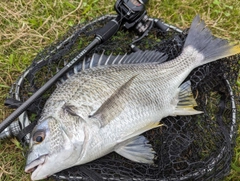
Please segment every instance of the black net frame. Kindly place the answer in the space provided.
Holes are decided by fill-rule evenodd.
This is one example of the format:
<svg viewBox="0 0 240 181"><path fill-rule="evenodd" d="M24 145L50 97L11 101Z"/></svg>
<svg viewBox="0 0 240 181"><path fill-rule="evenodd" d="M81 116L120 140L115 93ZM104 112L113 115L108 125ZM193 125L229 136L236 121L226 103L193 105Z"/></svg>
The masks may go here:
<svg viewBox="0 0 240 181"><path fill-rule="evenodd" d="M235 143L237 127L239 101L238 88L236 85L240 66L239 62L240 56L238 55L201 66L193 70L186 80L190 80L192 84L192 90L198 104L198 110L202 110L204 114L192 116L180 116L164 118L162 121L166 126L154 129L149 131L144 134L149 140L157 154L155 162L155 165L151 165L136 163L126 159L115 153L112 153L92 162L79 166L64 170L52 176L55 180L220 180L229 173L231 160L233 155L233 150ZM37 56L27 70L23 73L12 87L9 96L9 98L23 102L48 80L69 61L71 60L93 39L95 31L112 19L116 17L115 15L108 15L99 18L88 23L75 26L62 38L51 46L46 48L41 52ZM129 45L133 42L140 50L155 50L169 54L168 61L172 59L180 54L188 31L182 31L176 27L165 24L171 28L167 33L153 25L147 36L138 41L134 29L128 31L122 27L111 39L92 50L87 56L91 57L92 53L122 55L132 51ZM18 119L26 125L38 119L45 102L55 87L54 85L28 109ZM23 145L27 149L29 134L23 139L21 139Z"/></svg>

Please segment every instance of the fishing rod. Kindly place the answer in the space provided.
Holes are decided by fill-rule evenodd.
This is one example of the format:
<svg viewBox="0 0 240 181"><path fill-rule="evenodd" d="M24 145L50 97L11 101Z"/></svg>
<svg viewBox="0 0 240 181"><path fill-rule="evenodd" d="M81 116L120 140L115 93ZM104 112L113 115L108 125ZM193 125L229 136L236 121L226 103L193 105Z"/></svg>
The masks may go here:
<svg viewBox="0 0 240 181"><path fill-rule="evenodd" d="M168 31L171 28L178 32L182 32L181 30L164 23L160 19L149 18L146 11L145 6L148 1L146 0L117 0L114 7L118 14L102 28L96 31L95 35L95 39L83 50L74 58L60 71L46 83L28 99L23 104L18 96L16 99L6 99L5 104L11 108L18 108L0 124L0 139L3 139L7 137L16 136L20 140L27 139L26 135L32 130L36 123L36 121L31 123L27 116L25 111L28 110L33 111L32 105L36 99L43 95L55 82L67 72L69 71L72 66L76 63L90 51L100 44L106 41L112 37L118 30L121 25L127 29L133 29L140 37L136 39L130 44L132 51L136 51L140 50L133 44L139 41L148 34L154 24L157 28L164 32ZM60 50L66 43L62 43L56 47ZM18 116L22 117L18 121L14 121ZM29 70L24 73L28 75ZM66 41L72 37L70 36ZM18 80L21 82L24 80Z"/></svg>
<svg viewBox="0 0 240 181"><path fill-rule="evenodd" d="M0 132L1 137L4 137L4 133L1 132L5 131L9 135L11 131L7 127L18 117L32 105L34 101L45 93L53 84L57 82L59 78L69 71L72 66L98 45L106 41L112 37L118 30L122 24L128 29L136 26L140 33L141 32L148 27L145 23L146 16L146 12L145 5L149 0L117 0L115 5L115 9L118 14L116 18L108 22L105 26L100 29L96 31L94 40L87 46L74 58L58 72L39 89L35 93L19 106L17 108L14 112L7 117L4 121L0 123ZM19 131L16 128L15 131Z"/></svg>

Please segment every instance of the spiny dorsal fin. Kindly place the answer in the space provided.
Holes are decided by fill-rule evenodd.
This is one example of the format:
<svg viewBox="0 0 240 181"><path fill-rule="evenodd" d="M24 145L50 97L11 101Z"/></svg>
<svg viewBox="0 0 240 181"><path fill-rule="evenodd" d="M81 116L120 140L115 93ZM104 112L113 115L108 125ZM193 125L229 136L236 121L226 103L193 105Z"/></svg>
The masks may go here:
<svg viewBox="0 0 240 181"><path fill-rule="evenodd" d="M95 54L89 59L85 62L91 61L96 62L98 63L92 63L93 66L90 67L94 67L94 65L99 66L109 65L122 64L129 64L148 63L160 63L164 62L167 58L167 57L168 56L163 53L156 51L149 51L145 50L147 51L140 51L129 54L128 54L113 56L112 53L108 56L103 54L99 55L100 54ZM101 60L101 63L98 62Z"/></svg>
<svg viewBox="0 0 240 181"><path fill-rule="evenodd" d="M82 70L85 70L85 66L86 58L85 56L82 63ZM77 68L76 68L77 70L79 69ZM77 67L76 65L75 67ZM79 71L78 70L78 72L79 72Z"/></svg>
<svg viewBox="0 0 240 181"><path fill-rule="evenodd" d="M124 54L120 60L119 59L118 64L121 64L122 60L128 55L126 54Z"/></svg>
<svg viewBox="0 0 240 181"><path fill-rule="evenodd" d="M102 58L103 60L104 50L100 57L98 63L97 67L98 66L102 65L101 64Z"/></svg>
<svg viewBox="0 0 240 181"><path fill-rule="evenodd" d="M111 52L110 56L104 55L104 51L102 54L93 54L92 57L88 58L85 57L83 61L80 63L74 66L73 71L72 69L69 73L70 76L79 72L96 67L103 66L111 65L128 64L132 64L151 63L161 63L167 60L167 55L163 53L156 51L151 51L148 50L144 51L139 51L129 54L128 54L113 56ZM62 82L64 82L67 78L65 77Z"/></svg>
<svg viewBox="0 0 240 181"><path fill-rule="evenodd" d="M120 114L123 110L125 106L126 102L127 101L123 101L123 97L129 96L130 94L130 90L129 88L133 81L136 77L137 75L131 78L113 93L101 106L91 117L96 118L100 123L101 127L103 127Z"/></svg>

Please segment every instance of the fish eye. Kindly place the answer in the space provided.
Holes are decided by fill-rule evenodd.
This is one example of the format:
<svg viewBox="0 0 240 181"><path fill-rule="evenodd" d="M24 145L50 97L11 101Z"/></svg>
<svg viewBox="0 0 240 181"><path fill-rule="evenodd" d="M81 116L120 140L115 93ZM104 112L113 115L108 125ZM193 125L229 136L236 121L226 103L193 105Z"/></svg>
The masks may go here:
<svg viewBox="0 0 240 181"><path fill-rule="evenodd" d="M43 141L43 137L42 136L37 136L36 141L37 142L42 142Z"/></svg>
<svg viewBox="0 0 240 181"><path fill-rule="evenodd" d="M36 143L40 143L44 140L45 136L45 131L43 130L40 130L36 131L33 135L33 141Z"/></svg>

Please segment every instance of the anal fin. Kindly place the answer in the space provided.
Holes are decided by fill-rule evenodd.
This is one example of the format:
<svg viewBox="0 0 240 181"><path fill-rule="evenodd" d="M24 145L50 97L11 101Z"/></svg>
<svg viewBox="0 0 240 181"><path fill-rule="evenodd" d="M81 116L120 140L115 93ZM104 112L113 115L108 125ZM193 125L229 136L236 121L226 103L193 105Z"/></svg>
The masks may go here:
<svg viewBox="0 0 240 181"><path fill-rule="evenodd" d="M119 143L115 149L115 152L128 159L136 162L152 164L154 163L153 160L155 156L156 152L153 149L151 144L149 144L147 139L143 136L137 136L121 143Z"/></svg>
<svg viewBox="0 0 240 181"><path fill-rule="evenodd" d="M198 111L193 108L196 106L197 106L197 104L193 96L191 88L191 83L190 81L186 81L179 87L178 102L176 108L173 113L173 115L192 115L204 113L202 111Z"/></svg>

